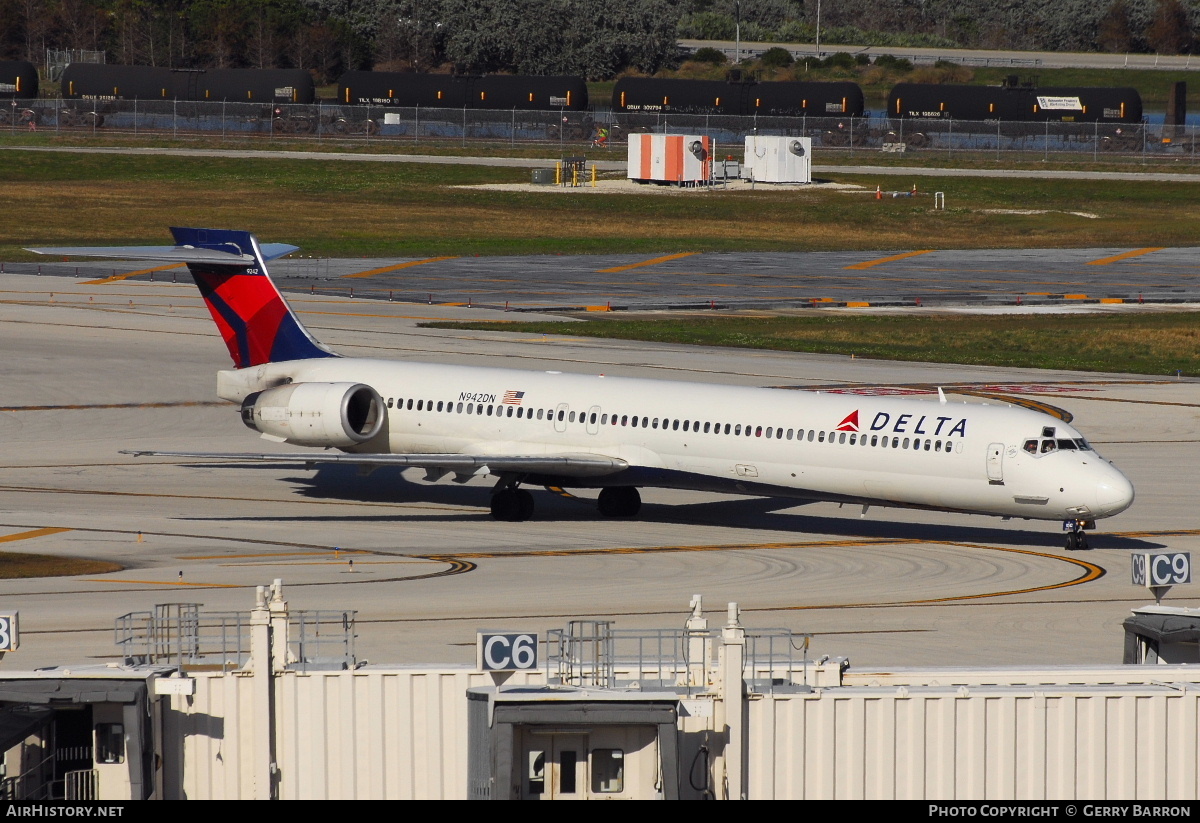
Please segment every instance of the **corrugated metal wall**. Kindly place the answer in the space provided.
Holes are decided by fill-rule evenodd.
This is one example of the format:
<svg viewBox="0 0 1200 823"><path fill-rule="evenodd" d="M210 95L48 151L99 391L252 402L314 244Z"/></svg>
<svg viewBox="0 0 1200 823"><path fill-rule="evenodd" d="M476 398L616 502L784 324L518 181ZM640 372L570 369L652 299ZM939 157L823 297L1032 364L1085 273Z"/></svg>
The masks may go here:
<svg viewBox="0 0 1200 823"><path fill-rule="evenodd" d="M1136 686L884 688L854 687L821 690L811 695L777 695L751 701L749 708L749 797L759 799L1077 799L1107 800L1196 799L1198 786L1198 690L1144 685Z"/></svg>
<svg viewBox="0 0 1200 823"><path fill-rule="evenodd" d="M492 685L492 676L465 669L364 669L348 671L283 673L275 679L277 730L278 797L287 799L465 799L467 766L466 691L471 686ZM168 798L229 799L253 797L251 760L254 756L250 705L253 678L237 673L197 673L195 697L175 697L164 721L165 751L182 750L181 763L168 763L164 791ZM509 684L544 683L541 672L513 674Z"/></svg>

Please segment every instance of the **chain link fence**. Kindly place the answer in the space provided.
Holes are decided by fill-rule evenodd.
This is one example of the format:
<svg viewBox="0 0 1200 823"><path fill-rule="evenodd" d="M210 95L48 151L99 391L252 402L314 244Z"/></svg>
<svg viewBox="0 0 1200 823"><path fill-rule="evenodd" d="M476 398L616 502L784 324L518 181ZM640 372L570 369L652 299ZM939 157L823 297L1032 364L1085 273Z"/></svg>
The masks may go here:
<svg viewBox="0 0 1200 823"><path fill-rule="evenodd" d="M940 154L1073 156L1079 158L1194 159L1200 135L1193 125L972 121L949 119L909 120L874 117L806 117L615 113L611 111L446 109L343 105L323 102L309 105L159 100L149 101L37 100L0 106L0 127L9 131L46 131L75 134L148 135L196 138L322 140L384 145L459 144L556 145L573 150L593 142L601 128L607 130L607 145L619 144L631 133L678 133L711 135L720 147L740 147L748 135L810 136L815 146L845 154Z"/></svg>

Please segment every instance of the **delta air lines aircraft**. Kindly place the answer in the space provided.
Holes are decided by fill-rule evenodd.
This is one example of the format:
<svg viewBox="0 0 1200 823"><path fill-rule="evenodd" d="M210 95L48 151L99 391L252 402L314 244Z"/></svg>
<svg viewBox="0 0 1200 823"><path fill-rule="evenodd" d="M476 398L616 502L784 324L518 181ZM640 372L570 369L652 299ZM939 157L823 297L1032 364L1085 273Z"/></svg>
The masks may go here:
<svg viewBox="0 0 1200 823"><path fill-rule="evenodd" d="M269 441L319 449L311 452L273 454L135 451L130 454L314 464L336 463L424 468L426 480L492 477L491 514L500 521L523 521L533 516L534 498L525 487L599 488L598 512L609 517L635 517L641 505L639 487L657 487L835 502L863 507L892 506L1064 522L1068 549L1087 548L1085 528L1132 505L1133 485L1064 420L1018 406L949 403L940 389L937 400L873 397L630 378L342 357L312 338L268 277L266 262L297 250L292 246L260 243L246 231L173 228L174 247L32 249L40 253L162 260L187 264L229 349L235 369L218 372L218 396L238 404L243 423Z"/></svg>

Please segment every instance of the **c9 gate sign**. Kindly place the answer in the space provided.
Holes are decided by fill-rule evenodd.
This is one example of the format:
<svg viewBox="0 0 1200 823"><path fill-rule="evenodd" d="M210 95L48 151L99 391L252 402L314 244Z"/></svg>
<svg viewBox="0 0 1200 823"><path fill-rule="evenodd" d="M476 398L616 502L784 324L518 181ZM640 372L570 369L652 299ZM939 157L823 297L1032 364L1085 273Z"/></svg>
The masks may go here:
<svg viewBox="0 0 1200 823"><path fill-rule="evenodd" d="M489 633L479 632L477 636L477 668L483 671L517 671L536 670L538 665L538 638L537 634L521 633Z"/></svg>
<svg viewBox="0 0 1200 823"><path fill-rule="evenodd" d="M1185 552L1165 553L1136 552L1131 555L1132 571L1132 584L1149 588L1166 587L1191 582L1190 561L1190 553Z"/></svg>

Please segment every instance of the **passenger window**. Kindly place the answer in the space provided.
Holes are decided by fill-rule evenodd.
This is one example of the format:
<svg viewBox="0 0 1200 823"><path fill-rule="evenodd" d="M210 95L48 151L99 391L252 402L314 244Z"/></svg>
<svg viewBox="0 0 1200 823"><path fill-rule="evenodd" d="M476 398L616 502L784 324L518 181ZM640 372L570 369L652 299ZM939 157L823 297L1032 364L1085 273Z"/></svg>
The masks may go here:
<svg viewBox="0 0 1200 823"><path fill-rule="evenodd" d="M412 410L413 408L413 399L408 399L407 404L407 410Z"/></svg>
<svg viewBox="0 0 1200 823"><path fill-rule="evenodd" d="M493 416L494 407L492 405L488 405L487 407L487 411L486 412L488 416Z"/></svg>
<svg viewBox="0 0 1200 823"><path fill-rule="evenodd" d="M725 425L724 423L724 429L723 431L725 435L729 435L731 432L731 424L726 423Z"/></svg>
<svg viewBox="0 0 1200 823"><path fill-rule="evenodd" d="M680 420L672 420L672 430L675 431L679 430L680 424ZM684 421L684 430L687 431L687 421Z"/></svg>
<svg viewBox="0 0 1200 823"><path fill-rule="evenodd" d="M856 444L857 435L854 433L849 434L849 444L852 445Z"/></svg>
<svg viewBox="0 0 1200 823"><path fill-rule="evenodd" d="M393 408L393 398L388 398L387 403L387 408Z"/></svg>
<svg viewBox="0 0 1200 823"><path fill-rule="evenodd" d="M786 433L786 439L790 441L793 437L793 429L789 428Z"/></svg>
<svg viewBox="0 0 1200 823"><path fill-rule="evenodd" d="M541 420L543 419L543 410L539 408L537 411L537 414L536 419Z"/></svg>
<svg viewBox="0 0 1200 823"><path fill-rule="evenodd" d="M652 421L652 428L654 429L658 429L659 425L659 419L655 417Z"/></svg>
<svg viewBox="0 0 1200 823"><path fill-rule="evenodd" d="M597 416L595 413L591 413L589 422L593 425L597 423Z"/></svg>
<svg viewBox="0 0 1200 823"><path fill-rule="evenodd" d="M710 433L710 423L705 421L703 429L703 433Z"/></svg>
<svg viewBox="0 0 1200 823"><path fill-rule="evenodd" d="M742 428L740 424L737 424L734 429L734 435L736 436L740 436Z"/></svg>
<svg viewBox="0 0 1200 823"><path fill-rule="evenodd" d="M458 402L460 403L457 403L457 413L461 414L464 410L464 405L462 402Z"/></svg>
<svg viewBox="0 0 1200 823"><path fill-rule="evenodd" d="M927 440L924 441L924 450L928 452L931 448L931 441L927 439Z"/></svg>
<svg viewBox="0 0 1200 823"><path fill-rule="evenodd" d="M568 422L574 423L576 418L576 413L572 410L569 415ZM560 411L559 415L559 419L562 420L562 412Z"/></svg>
<svg viewBox="0 0 1200 823"><path fill-rule="evenodd" d="M803 429L797 429L797 433L796 436L797 440L803 440L805 436L805 433ZM809 439L811 440L811 436Z"/></svg>
<svg viewBox="0 0 1200 823"><path fill-rule="evenodd" d="M759 425L755 430L755 437L762 437L763 433L763 428ZM749 426L747 430L749 432Z"/></svg>
<svg viewBox="0 0 1200 823"><path fill-rule="evenodd" d="M825 432L823 431L821 432L820 432L818 437L818 441L822 443L825 441Z"/></svg>
<svg viewBox="0 0 1200 823"><path fill-rule="evenodd" d="M815 434L814 430L809 430L808 433L807 439L809 442L813 442Z"/></svg>
<svg viewBox="0 0 1200 823"><path fill-rule="evenodd" d="M934 452L940 452L942 445L942 441L938 440L934 442Z"/></svg>
<svg viewBox="0 0 1200 823"><path fill-rule="evenodd" d="M563 410L559 410L558 413L557 418L559 422L564 421L565 417L565 413Z"/></svg>
<svg viewBox="0 0 1200 823"><path fill-rule="evenodd" d="M878 445L878 436L873 435L871 438L871 443L870 443L873 447Z"/></svg>
<svg viewBox="0 0 1200 823"><path fill-rule="evenodd" d="M627 425L628 417L624 414L621 418L621 423L622 427Z"/></svg>
<svg viewBox="0 0 1200 823"><path fill-rule="evenodd" d="M598 794L623 792L623 750L617 749L593 749L591 753L592 773L592 792Z"/></svg>
<svg viewBox="0 0 1200 823"><path fill-rule="evenodd" d="M636 415L631 418L631 426L634 427L638 427L638 418Z"/></svg>
<svg viewBox="0 0 1200 823"><path fill-rule="evenodd" d="M600 423L603 425L607 425L608 421L608 416L606 413L601 415Z"/></svg>
<svg viewBox="0 0 1200 823"><path fill-rule="evenodd" d="M472 403L468 403L466 409L466 413L469 415L474 413L474 406Z"/></svg>
<svg viewBox="0 0 1200 823"><path fill-rule="evenodd" d="M838 444L845 444L847 436L845 432L844 432L839 435Z"/></svg>
<svg viewBox="0 0 1200 823"><path fill-rule="evenodd" d="M689 429L690 421L684 419L683 424L683 431L688 433Z"/></svg>
<svg viewBox="0 0 1200 823"><path fill-rule="evenodd" d="M766 429L766 438L771 439L773 434L773 430L771 426Z"/></svg>
<svg viewBox="0 0 1200 823"><path fill-rule="evenodd" d="M892 437L891 447L894 449L899 448L901 443L900 437Z"/></svg>
<svg viewBox="0 0 1200 823"><path fill-rule="evenodd" d="M645 428L648 424L648 418L646 417L642 417L642 427Z"/></svg>
<svg viewBox="0 0 1200 823"><path fill-rule="evenodd" d="M510 418L514 416L514 409L512 406L508 406L505 416Z"/></svg>

